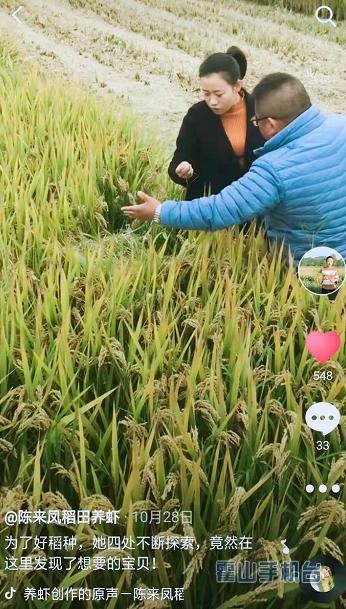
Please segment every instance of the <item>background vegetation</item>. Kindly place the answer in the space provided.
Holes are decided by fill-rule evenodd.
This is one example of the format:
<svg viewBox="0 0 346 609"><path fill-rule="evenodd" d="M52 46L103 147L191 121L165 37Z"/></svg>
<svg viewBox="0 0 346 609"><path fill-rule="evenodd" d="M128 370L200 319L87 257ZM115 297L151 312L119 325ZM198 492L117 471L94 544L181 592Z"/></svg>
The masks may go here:
<svg viewBox="0 0 346 609"><path fill-rule="evenodd" d="M316 2L312 0L256 0L258 4L264 4L276 6L285 8L290 9L294 11L301 12L305 14L313 14L318 6ZM332 9L336 19L340 19L342 20L346 18L346 0L332 0L328 4Z"/></svg>

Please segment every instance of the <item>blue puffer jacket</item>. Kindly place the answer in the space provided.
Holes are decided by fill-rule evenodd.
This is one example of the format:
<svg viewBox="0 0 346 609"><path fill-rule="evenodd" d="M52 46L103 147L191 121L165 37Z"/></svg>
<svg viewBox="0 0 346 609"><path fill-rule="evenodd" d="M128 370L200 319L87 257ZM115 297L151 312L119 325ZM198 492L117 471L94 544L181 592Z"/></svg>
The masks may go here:
<svg viewBox="0 0 346 609"><path fill-rule="evenodd" d="M290 249L297 262L309 248L325 245L335 249L346 259L346 116L341 115L323 116L316 106L312 106L280 132L255 151L257 158L248 173L216 195L181 202L169 201L164 202L161 209L160 222L165 225L184 229L215 230L242 223L256 216L264 216L266 231L270 241L284 242L286 255Z"/></svg>

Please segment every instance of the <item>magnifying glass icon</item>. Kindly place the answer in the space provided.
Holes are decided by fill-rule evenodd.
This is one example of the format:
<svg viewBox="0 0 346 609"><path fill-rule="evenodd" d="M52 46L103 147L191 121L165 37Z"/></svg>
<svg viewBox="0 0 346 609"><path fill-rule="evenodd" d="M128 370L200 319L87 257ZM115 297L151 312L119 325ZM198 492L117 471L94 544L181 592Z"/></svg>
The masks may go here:
<svg viewBox="0 0 346 609"><path fill-rule="evenodd" d="M322 5L324 6L321 6L316 9L315 16L318 21L323 24L330 23L336 28L336 24L333 20L333 13L332 9L328 6ZM328 17L321 17L320 15L322 11L323 14L327 13Z"/></svg>

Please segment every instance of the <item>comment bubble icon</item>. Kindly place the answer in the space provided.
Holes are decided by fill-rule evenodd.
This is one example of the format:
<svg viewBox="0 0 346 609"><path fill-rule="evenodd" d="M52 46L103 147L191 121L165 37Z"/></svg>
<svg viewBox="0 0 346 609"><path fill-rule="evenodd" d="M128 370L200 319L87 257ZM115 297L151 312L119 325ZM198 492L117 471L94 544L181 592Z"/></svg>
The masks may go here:
<svg viewBox="0 0 346 609"><path fill-rule="evenodd" d="M320 402L312 405L306 412L305 417L306 424L313 430L322 432L324 436L332 432L337 426L340 420L340 412L334 405L326 402Z"/></svg>

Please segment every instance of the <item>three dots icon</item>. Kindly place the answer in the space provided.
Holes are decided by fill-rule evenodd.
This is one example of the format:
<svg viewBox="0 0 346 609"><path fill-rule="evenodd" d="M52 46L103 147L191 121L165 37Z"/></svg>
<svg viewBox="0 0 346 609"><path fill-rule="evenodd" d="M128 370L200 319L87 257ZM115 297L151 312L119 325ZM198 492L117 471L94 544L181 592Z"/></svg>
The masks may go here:
<svg viewBox="0 0 346 609"><path fill-rule="evenodd" d="M306 492L310 494L314 492L315 488L312 484L308 484L305 488ZM331 487L331 491L334 493L339 493L340 491L340 486L339 484L335 484ZM326 485L322 484L320 485L319 485L318 489L320 493L326 493L328 489Z"/></svg>

